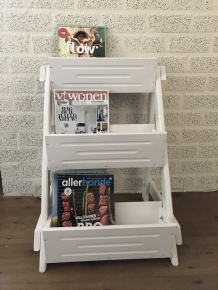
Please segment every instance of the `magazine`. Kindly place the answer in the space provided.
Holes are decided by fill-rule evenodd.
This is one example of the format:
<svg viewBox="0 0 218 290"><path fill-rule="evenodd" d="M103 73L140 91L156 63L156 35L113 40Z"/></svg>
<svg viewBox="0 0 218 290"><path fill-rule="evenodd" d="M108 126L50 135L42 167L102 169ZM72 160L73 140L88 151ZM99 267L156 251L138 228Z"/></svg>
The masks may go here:
<svg viewBox="0 0 218 290"><path fill-rule="evenodd" d="M62 24L64 25L58 24L57 27L57 34L58 56L61 57L106 57L106 26L82 26L70 24L68 25Z"/></svg>
<svg viewBox="0 0 218 290"><path fill-rule="evenodd" d="M96 134L107 133L109 132L109 90L54 90L54 98L55 118L55 122L56 134L79 134L92 133Z"/></svg>
<svg viewBox="0 0 218 290"><path fill-rule="evenodd" d="M95 174L89 173L84 174L64 173L59 173L57 172L53 174L53 200L54 198L53 206L57 205L57 209L52 210L57 214L56 220L59 227L70 227L93 226L100 226L113 225L115 224L114 189L114 175L102 173ZM55 218L53 213L53 219Z"/></svg>
<svg viewBox="0 0 218 290"><path fill-rule="evenodd" d="M52 195L51 203L52 223L52 227L56 227L58 226L57 207L57 199L58 179L59 175L74 174L74 175L79 174L105 174L107 173L107 169L103 168L97 169L75 169L65 170L51 171L50 174L51 185Z"/></svg>

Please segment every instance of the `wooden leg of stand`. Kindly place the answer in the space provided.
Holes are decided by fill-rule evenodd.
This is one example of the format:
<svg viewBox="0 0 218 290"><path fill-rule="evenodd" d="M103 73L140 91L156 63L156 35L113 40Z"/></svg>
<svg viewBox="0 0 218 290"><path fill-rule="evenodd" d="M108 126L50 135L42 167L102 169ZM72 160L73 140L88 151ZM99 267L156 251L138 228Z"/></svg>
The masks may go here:
<svg viewBox="0 0 218 290"><path fill-rule="evenodd" d="M178 260L177 249L176 242L174 243L173 252L173 257L171 258L171 262L173 266L178 266L179 262L178 264Z"/></svg>
<svg viewBox="0 0 218 290"><path fill-rule="evenodd" d="M41 228L42 230L41 221L41 214L40 216L37 223L34 233L34 243L33 247L34 251L38 251L40 250L41 236Z"/></svg>
<svg viewBox="0 0 218 290"><path fill-rule="evenodd" d="M45 260L45 254L44 243L42 235L42 232L41 234L41 246L40 250L39 265L39 271L40 273L44 273L46 270L47 264Z"/></svg>
<svg viewBox="0 0 218 290"><path fill-rule="evenodd" d="M174 220L173 220L176 224L177 225L176 232L176 241L177 245L182 245L182 239L181 228L178 222L174 216Z"/></svg>

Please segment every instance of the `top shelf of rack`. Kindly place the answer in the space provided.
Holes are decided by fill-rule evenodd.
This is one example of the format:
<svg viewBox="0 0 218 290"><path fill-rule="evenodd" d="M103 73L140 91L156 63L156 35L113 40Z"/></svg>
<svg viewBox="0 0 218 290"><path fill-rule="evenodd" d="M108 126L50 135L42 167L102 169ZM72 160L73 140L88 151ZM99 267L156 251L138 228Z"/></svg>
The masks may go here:
<svg viewBox="0 0 218 290"><path fill-rule="evenodd" d="M145 58L134 58L130 59L124 58L65 58L54 57L49 58L50 78L52 89L108 89L110 93L146 93L155 91L155 84L157 72L157 59L153 58L149 59Z"/></svg>

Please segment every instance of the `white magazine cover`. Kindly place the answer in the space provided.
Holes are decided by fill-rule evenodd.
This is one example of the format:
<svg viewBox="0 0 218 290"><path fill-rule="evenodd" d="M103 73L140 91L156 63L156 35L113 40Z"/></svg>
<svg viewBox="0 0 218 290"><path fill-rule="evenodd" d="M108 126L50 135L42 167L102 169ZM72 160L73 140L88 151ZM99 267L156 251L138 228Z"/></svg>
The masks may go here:
<svg viewBox="0 0 218 290"><path fill-rule="evenodd" d="M54 90L54 97L55 119L56 134L86 134L84 133L96 134L109 133L109 94L108 90Z"/></svg>

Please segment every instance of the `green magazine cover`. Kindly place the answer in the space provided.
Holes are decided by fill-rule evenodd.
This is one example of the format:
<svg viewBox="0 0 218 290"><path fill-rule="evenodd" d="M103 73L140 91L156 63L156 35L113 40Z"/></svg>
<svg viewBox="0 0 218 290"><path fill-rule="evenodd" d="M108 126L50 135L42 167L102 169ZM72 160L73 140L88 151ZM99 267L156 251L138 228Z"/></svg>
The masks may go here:
<svg viewBox="0 0 218 290"><path fill-rule="evenodd" d="M58 47L57 56L60 57L106 57L106 26L87 26L83 25L63 24L57 24L57 43Z"/></svg>

